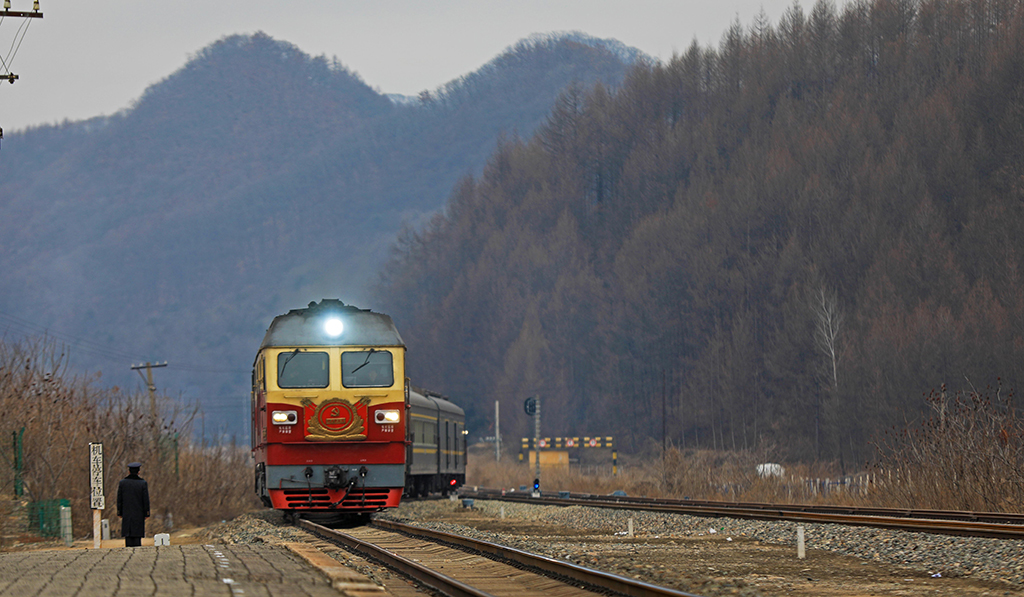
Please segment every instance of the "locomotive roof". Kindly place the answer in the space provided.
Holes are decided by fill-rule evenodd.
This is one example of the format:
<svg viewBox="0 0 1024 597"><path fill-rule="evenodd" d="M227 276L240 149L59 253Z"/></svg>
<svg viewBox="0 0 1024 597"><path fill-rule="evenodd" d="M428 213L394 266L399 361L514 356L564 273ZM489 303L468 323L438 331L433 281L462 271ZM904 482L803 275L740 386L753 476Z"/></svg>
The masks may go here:
<svg viewBox="0 0 1024 597"><path fill-rule="evenodd" d="M337 299L323 299L320 303L310 302L307 308L295 309L274 318L268 329L260 346L261 350L268 347L352 345L357 346L405 346L403 341L390 316L345 304ZM332 337L325 331L325 322L334 318L342 322L344 331Z"/></svg>

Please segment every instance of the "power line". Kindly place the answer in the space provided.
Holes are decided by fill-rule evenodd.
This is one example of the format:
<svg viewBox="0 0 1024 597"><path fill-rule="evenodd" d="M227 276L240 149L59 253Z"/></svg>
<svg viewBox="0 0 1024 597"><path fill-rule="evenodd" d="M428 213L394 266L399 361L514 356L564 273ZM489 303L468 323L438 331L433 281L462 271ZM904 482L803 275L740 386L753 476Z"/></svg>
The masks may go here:
<svg viewBox="0 0 1024 597"><path fill-rule="evenodd" d="M0 312L0 321L6 322L9 327L13 327L31 335L51 337L71 346L93 354L113 359L133 361L140 360L138 356L107 345L102 344L69 334L57 331L10 314Z"/></svg>

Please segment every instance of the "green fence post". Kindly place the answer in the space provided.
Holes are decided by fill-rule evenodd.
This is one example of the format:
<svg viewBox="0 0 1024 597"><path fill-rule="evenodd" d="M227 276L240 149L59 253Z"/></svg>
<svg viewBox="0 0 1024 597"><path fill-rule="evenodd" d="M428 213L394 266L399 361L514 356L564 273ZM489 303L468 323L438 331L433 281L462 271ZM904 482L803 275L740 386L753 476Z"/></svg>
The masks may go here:
<svg viewBox="0 0 1024 597"><path fill-rule="evenodd" d="M23 447L23 435L26 427L22 427L18 432L12 432L13 440L14 464L14 492L16 497L22 497L24 492L23 487L23 479L22 475L24 466Z"/></svg>

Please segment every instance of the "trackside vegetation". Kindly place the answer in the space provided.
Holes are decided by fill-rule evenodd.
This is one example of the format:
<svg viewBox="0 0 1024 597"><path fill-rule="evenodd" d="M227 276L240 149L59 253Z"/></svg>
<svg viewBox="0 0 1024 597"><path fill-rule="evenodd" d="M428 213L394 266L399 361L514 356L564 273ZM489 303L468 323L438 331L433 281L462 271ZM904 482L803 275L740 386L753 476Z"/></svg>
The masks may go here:
<svg viewBox="0 0 1024 597"><path fill-rule="evenodd" d="M154 412L146 392L101 387L98 377L75 374L68 367L69 352L45 337L20 341L0 341L0 408L5 415L0 423L0 495L6 497L3 535L16 536L31 531L24 526L23 508L29 502L63 499L70 500L75 537L89 536L93 530L90 506L89 442L103 442L106 506L102 517L110 520L115 537L121 521L115 517L117 482L127 474L127 462L142 462L141 476L149 482L152 516L147 522L147 535L190 525L200 525L230 517L259 506L252 490L252 469L249 447L229 443L211 444L193 435L198 409L177 404L167 396L159 396ZM14 436L21 437L21 470L16 470ZM19 476L22 495L16 496Z"/></svg>
<svg viewBox="0 0 1024 597"><path fill-rule="evenodd" d="M923 396L930 414L917 420L892 427L872 447L872 459L854 475L843 474L837 461L786 464L775 474L758 474L758 465L774 460L780 452L777 446L764 445L754 450L707 450L648 444L640 454L631 454L622 459L617 476L613 476L610 463L548 471L542 475L544 490L608 494L619 489L636 496L784 503L811 503L990 512L1020 512L1024 497L1024 421L1013 404L1013 394L998 386L951 393L943 387ZM507 454L497 463L491 446L478 445L471 455L467 476L468 485L517 490L533 478L534 468L517 461L516 454Z"/></svg>

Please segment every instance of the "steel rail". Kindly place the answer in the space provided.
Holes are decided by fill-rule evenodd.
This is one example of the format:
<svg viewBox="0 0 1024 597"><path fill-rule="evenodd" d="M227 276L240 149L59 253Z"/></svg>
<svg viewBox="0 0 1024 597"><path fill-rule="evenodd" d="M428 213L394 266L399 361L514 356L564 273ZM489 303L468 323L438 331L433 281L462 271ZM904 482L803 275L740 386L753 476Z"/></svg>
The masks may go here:
<svg viewBox="0 0 1024 597"><path fill-rule="evenodd" d="M375 520L372 525L382 529L465 549L493 557L499 561L510 563L604 591L610 591L632 597L695 597L699 596L588 568L489 542L391 521ZM322 537L339 542L357 551L380 561L446 595L464 595L483 596L490 595L377 546L362 541L350 535L303 520L298 525Z"/></svg>
<svg viewBox="0 0 1024 597"><path fill-rule="evenodd" d="M442 594L454 597L495 597L489 593L484 592L380 547L360 540L349 535L306 520L300 520L297 525L319 536L342 544L358 552L368 556L403 574L416 580Z"/></svg>
<svg viewBox="0 0 1024 597"><path fill-rule="evenodd" d="M511 562L601 589L608 590L633 597L671 596L676 597L697 597L695 595L592 569L506 546L453 534L391 521L375 520L372 525L418 537L426 537L439 542L451 544L489 555L504 561Z"/></svg>
<svg viewBox="0 0 1024 597"><path fill-rule="evenodd" d="M580 499L612 499L616 501L643 503L668 503L717 507L741 507L757 509L846 514L869 515L906 518L957 520L1003 524L1024 524L1024 514L1009 513L937 510L830 505L792 504L778 504L755 502L728 502L671 498L651 498L611 496L594 496L590 494L570 494L569 497Z"/></svg>
<svg viewBox="0 0 1024 597"><path fill-rule="evenodd" d="M1004 516L998 513L951 512L930 510L909 510L868 508L726 502L582 495L567 497L543 496L537 499L524 494L503 494L498 490L469 491L464 488L460 494L466 497L548 505L586 506L616 509L628 509L696 515L839 524L887 528L927 533L1008 539L1024 539L1024 523L988 522L994 520L1019 520L1015 515Z"/></svg>

